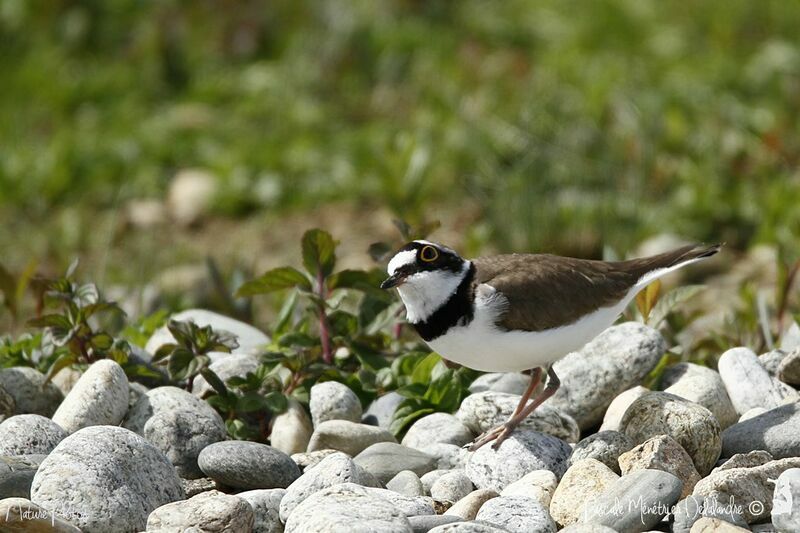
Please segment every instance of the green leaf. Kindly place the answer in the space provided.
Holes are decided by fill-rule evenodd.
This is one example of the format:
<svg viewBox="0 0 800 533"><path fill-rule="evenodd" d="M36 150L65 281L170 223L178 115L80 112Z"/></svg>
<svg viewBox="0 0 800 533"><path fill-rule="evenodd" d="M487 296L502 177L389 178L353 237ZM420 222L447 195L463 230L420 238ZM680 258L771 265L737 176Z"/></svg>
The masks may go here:
<svg viewBox="0 0 800 533"><path fill-rule="evenodd" d="M91 337L90 342L91 346L97 351L104 352L110 349L114 343L114 339L108 334L104 332L101 332Z"/></svg>
<svg viewBox="0 0 800 533"><path fill-rule="evenodd" d="M204 367L199 372L203 377L219 395L224 395L228 394L227 388L223 382L215 372L208 367Z"/></svg>
<svg viewBox="0 0 800 533"><path fill-rule="evenodd" d="M331 290L345 288L356 288L365 287L370 288L371 280L371 276L366 272L362 270L343 270L331 275L328 280L328 288Z"/></svg>
<svg viewBox="0 0 800 533"><path fill-rule="evenodd" d="M294 313L298 298L298 291L292 291L284 301L274 325L272 331L273 336L283 333L289 330Z"/></svg>
<svg viewBox="0 0 800 533"><path fill-rule="evenodd" d="M167 365L167 369L171 378L178 380L190 379L194 376L203 368L208 364L209 360L208 356L196 356L189 350L182 348L177 348L170 356Z"/></svg>
<svg viewBox="0 0 800 533"><path fill-rule="evenodd" d="M45 376L45 384L51 381L55 375L63 369L77 363L78 359L77 354L70 352L64 352L55 360L48 370Z"/></svg>
<svg viewBox="0 0 800 533"><path fill-rule="evenodd" d="M411 398L422 399L425 395L428 389L428 385L421 383L411 383L397 389L396 390L397 393L406 398Z"/></svg>
<svg viewBox="0 0 800 533"><path fill-rule="evenodd" d="M264 410L268 408L265 397L256 392L248 392L238 398L236 404L236 411L240 413L246 413Z"/></svg>
<svg viewBox="0 0 800 533"><path fill-rule="evenodd" d="M72 328L72 324L66 316L58 314L50 314L28 320L27 325L30 327L39 328L43 328L47 327L65 330L68 330Z"/></svg>
<svg viewBox="0 0 800 533"><path fill-rule="evenodd" d="M436 412L433 408L424 406L420 401L406 399L396 409L389 429L398 439L404 431L415 421L423 416Z"/></svg>
<svg viewBox="0 0 800 533"><path fill-rule="evenodd" d="M227 413L234 410L237 402L237 397L231 394L225 395L220 395L214 394L205 399L211 406L224 413Z"/></svg>
<svg viewBox="0 0 800 533"><path fill-rule="evenodd" d="M81 307L83 307L97 303L99 299L99 293L96 285L90 283L79 286L75 292L74 298L74 302Z"/></svg>
<svg viewBox="0 0 800 533"><path fill-rule="evenodd" d="M320 229L314 229L306 231L302 238L302 249L303 263L306 269L311 275L315 277L320 274L324 277L329 276L333 271L335 264L335 248L337 243L328 232Z"/></svg>
<svg viewBox="0 0 800 533"><path fill-rule="evenodd" d="M267 393L264 397L264 401L267 408L269 410L273 413L278 414L284 412L288 407L288 399L283 393L276 391Z"/></svg>
<svg viewBox="0 0 800 533"><path fill-rule="evenodd" d="M193 346L196 333L197 327L192 321L179 321L170 319L167 323L167 327L169 331L176 340L177 344L185 348L189 349Z"/></svg>
<svg viewBox="0 0 800 533"><path fill-rule="evenodd" d="M648 325L655 328L680 304L687 301L707 288L703 285L686 285L673 289L662 297L653 308L647 321Z"/></svg>
<svg viewBox="0 0 800 533"><path fill-rule="evenodd" d="M295 287L305 291L310 291L312 287L309 279L300 271L292 267L286 266L273 269L266 272L259 277L245 283L236 291L236 297L244 297L264 294Z"/></svg>
<svg viewBox="0 0 800 533"><path fill-rule="evenodd" d="M431 375L434 367L441 361L441 357L433 351L416 364L412 373L411 378L413 382L422 383L429 383L431 379Z"/></svg>
<svg viewBox="0 0 800 533"><path fill-rule="evenodd" d="M178 346L177 344L173 343L167 343L158 348L152 359L153 363L158 363L169 356Z"/></svg>

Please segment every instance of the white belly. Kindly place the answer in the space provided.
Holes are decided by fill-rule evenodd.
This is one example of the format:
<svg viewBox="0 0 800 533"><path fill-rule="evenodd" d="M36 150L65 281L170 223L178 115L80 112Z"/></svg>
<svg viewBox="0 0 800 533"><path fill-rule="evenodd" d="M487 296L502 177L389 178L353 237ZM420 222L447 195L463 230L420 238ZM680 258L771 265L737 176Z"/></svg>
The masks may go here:
<svg viewBox="0 0 800 533"><path fill-rule="evenodd" d="M615 306L599 309L566 326L535 332L513 331L503 331L494 326L497 308L492 298L477 298L474 320L467 326L458 326L450 328L447 333L428 342L429 346L446 359L480 371L503 372L517 372L551 364L571 352L578 350L614 323L633 295L630 294Z"/></svg>

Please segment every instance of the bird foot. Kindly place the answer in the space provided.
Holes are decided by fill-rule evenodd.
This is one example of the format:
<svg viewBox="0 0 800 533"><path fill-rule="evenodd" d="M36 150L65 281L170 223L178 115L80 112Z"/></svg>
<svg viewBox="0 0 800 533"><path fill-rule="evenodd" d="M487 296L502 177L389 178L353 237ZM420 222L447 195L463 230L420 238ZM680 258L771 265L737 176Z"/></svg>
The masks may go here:
<svg viewBox="0 0 800 533"><path fill-rule="evenodd" d="M507 439L515 429L516 425L512 425L507 422L494 428L485 432L468 445L468 451L473 452L477 450L486 444L493 441L492 447L495 451L499 448L503 441Z"/></svg>

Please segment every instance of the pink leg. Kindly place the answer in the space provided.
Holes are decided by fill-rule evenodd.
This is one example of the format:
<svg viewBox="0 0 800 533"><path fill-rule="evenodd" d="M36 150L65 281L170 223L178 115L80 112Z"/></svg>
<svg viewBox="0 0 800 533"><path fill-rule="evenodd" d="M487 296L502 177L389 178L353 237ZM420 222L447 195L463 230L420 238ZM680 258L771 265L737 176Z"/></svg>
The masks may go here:
<svg viewBox="0 0 800 533"><path fill-rule="evenodd" d="M491 441L495 441L492 447L495 449L499 448L500 444L511 434L522 421L526 418L540 405L554 394L558 389L560 385L560 381L552 367L548 371L548 380L544 390L530 405L525 406L527 401L527 397L523 397L524 401L519 404L512 415L504 424L500 425L485 433L473 442L469 448L470 451L474 451ZM534 385L525 392L529 397L536 385ZM525 407L520 409L520 404ZM538 369L540 375L542 369Z"/></svg>

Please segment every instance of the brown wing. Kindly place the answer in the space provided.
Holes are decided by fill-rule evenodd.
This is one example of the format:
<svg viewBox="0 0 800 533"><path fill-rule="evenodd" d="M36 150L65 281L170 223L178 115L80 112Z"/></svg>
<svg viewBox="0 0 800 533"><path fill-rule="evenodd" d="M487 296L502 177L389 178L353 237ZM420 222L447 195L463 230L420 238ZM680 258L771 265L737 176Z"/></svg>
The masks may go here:
<svg viewBox="0 0 800 533"><path fill-rule="evenodd" d="M673 251L645 258L616 262L607 262L555 256L546 254L520 254L504 255L475 259L476 273L475 283L487 283L502 293L509 301L509 308L499 318L498 327L529 331L539 331L571 323L600 307L607 307L620 301L628 291L645 273L700 257L716 254L718 247L700 248L692 244Z"/></svg>

